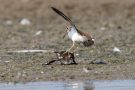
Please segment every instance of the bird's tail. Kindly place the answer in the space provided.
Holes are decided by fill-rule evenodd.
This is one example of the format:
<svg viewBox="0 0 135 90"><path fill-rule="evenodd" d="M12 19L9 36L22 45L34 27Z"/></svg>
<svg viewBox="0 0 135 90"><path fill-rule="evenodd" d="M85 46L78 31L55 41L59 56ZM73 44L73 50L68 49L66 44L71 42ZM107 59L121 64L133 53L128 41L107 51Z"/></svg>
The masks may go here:
<svg viewBox="0 0 135 90"><path fill-rule="evenodd" d="M54 11L59 15L61 16L72 25L73 23L70 19L69 17L68 17L63 13L57 9L53 7L51 7L53 11Z"/></svg>
<svg viewBox="0 0 135 90"><path fill-rule="evenodd" d="M83 41L83 45L86 47L92 46L94 43L94 41L92 40L88 40L84 42Z"/></svg>

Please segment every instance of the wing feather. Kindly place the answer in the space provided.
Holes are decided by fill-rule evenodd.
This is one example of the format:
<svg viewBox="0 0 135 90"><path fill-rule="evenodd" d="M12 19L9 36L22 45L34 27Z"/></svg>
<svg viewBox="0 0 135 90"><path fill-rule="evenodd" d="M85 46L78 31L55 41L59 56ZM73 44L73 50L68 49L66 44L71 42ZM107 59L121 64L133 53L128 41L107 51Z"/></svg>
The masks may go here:
<svg viewBox="0 0 135 90"><path fill-rule="evenodd" d="M74 25L70 18L68 17L63 13L57 9L53 7L51 7L53 11L55 11L57 14L61 16L72 25Z"/></svg>

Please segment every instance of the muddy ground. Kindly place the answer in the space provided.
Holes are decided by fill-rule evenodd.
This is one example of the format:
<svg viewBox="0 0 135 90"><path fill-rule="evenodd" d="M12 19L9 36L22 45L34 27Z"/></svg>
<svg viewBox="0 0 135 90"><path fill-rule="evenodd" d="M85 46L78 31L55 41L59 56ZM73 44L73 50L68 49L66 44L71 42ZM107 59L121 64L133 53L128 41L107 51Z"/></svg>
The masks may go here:
<svg viewBox="0 0 135 90"><path fill-rule="evenodd" d="M135 0L56 0L9 0L0 0L0 82L18 82L39 81L62 80L78 80L113 79L135 79ZM62 39L62 35L64 34L65 30L65 21L51 10L49 6L54 6L62 11L72 19L76 24L79 30L91 32L91 33L95 40L95 44L91 47L86 47L80 46L75 52L75 58L78 65L60 65L59 63L55 63L52 65L41 65L44 63L51 60L56 55L50 52L46 53L16 53L13 51L30 49L34 50L36 49L56 51L67 50L71 46L72 42L68 38ZM20 23L24 18L30 20L30 23L26 23L29 25L23 25ZM99 61L106 64L98 64ZM118 49L114 52L114 48Z"/></svg>

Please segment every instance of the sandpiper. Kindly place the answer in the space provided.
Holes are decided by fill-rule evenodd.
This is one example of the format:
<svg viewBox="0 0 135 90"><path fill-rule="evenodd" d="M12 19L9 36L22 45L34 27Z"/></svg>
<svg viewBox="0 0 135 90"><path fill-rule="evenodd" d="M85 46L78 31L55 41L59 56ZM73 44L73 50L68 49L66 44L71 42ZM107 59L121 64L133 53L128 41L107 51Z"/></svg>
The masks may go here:
<svg viewBox="0 0 135 90"><path fill-rule="evenodd" d="M83 31L78 30L74 23L72 22L70 18L66 16L66 15L57 9L53 7L51 7L53 11L54 11L59 15L63 17L68 23L69 24L65 27L67 28L65 35L63 36L64 38L67 33L68 35L68 37L72 40L73 44L72 45L67 51L68 52L74 47L76 43L81 43L86 47L88 47L94 44L94 40L90 34L91 33L85 32L81 32Z"/></svg>

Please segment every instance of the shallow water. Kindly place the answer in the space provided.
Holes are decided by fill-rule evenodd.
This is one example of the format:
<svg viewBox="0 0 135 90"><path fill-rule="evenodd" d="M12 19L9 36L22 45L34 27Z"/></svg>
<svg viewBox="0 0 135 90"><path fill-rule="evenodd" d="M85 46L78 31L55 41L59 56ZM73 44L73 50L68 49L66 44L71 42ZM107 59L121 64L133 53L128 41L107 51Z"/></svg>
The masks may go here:
<svg viewBox="0 0 135 90"><path fill-rule="evenodd" d="M16 83L18 84L10 83L1 83L0 86L0 90L135 90L135 80L114 80L110 81L106 80L99 80L97 81L56 81L40 82L33 82L22 84L24 83Z"/></svg>

